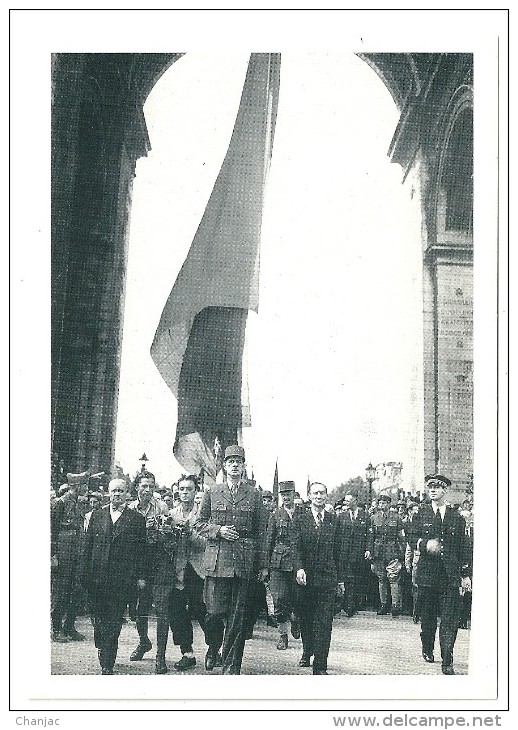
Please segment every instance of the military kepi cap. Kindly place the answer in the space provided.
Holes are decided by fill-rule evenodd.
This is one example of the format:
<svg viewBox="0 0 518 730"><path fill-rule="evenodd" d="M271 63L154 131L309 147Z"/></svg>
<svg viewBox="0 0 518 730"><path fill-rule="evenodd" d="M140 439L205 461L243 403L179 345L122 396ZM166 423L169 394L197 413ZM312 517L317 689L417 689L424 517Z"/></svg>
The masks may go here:
<svg viewBox="0 0 518 730"><path fill-rule="evenodd" d="M444 488L451 486L451 482L448 478L444 476L439 474L433 475L425 475L425 482L426 486L430 487L431 485L436 484Z"/></svg>
<svg viewBox="0 0 518 730"><path fill-rule="evenodd" d="M69 485L72 486L83 485L87 485L90 476L89 472L85 471L85 472L74 474L76 473L67 473L67 480Z"/></svg>
<svg viewBox="0 0 518 730"><path fill-rule="evenodd" d="M225 449L225 453L224 458L225 461L230 458L241 458L244 462L245 458L245 452L244 448L238 445L230 445Z"/></svg>
<svg viewBox="0 0 518 730"><path fill-rule="evenodd" d="M283 481L279 482L279 493L283 493L288 492L295 491L295 485L294 481Z"/></svg>

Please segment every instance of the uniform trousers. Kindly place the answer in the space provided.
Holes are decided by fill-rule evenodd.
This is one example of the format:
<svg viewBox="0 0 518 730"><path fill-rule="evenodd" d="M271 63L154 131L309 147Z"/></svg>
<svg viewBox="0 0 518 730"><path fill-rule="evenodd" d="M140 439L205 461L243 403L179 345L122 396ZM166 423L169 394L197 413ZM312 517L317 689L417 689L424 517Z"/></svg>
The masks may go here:
<svg viewBox="0 0 518 730"><path fill-rule="evenodd" d="M283 634L287 633L286 623L291 618L296 618L296 583L293 571L285 571L273 569L270 572L270 588L274 604L274 616L278 623L279 627L279 632Z"/></svg>
<svg viewBox="0 0 518 730"><path fill-rule="evenodd" d="M80 592L77 578L78 572L80 545L80 537L78 531L67 531L60 534L58 544L58 566L51 571L51 615L53 632L58 632L63 628L65 632L73 630L78 611Z"/></svg>
<svg viewBox="0 0 518 730"><path fill-rule="evenodd" d="M377 575L378 579L380 601L382 605L388 605L390 593L392 608L401 610L401 573L402 565L400 561L396 559L389 561L385 561L381 559L376 559L371 565L371 570Z"/></svg>
<svg viewBox="0 0 518 730"><path fill-rule="evenodd" d="M299 589L300 622L304 656L309 658L313 656L313 669L326 671L327 667L327 662L330 645L336 592L336 587L304 586Z"/></svg>
<svg viewBox="0 0 518 730"><path fill-rule="evenodd" d="M440 616L439 639L443 666L453 664L453 649L459 625L461 610L461 599L458 586L452 585L445 581L433 586L419 586L419 607L421 619L421 636L423 651L427 653L433 653L438 620Z"/></svg>
<svg viewBox="0 0 518 730"><path fill-rule="evenodd" d="M94 644L98 651L99 661L102 668L112 669L115 663L118 647L118 641L122 625L123 617L128 600L128 595L123 591L115 591L106 586L98 586L91 591L89 596L94 628Z"/></svg>
<svg viewBox="0 0 518 730"><path fill-rule="evenodd" d="M240 674L246 634L245 619L246 610L250 587L250 578L244 577L223 578L206 576L204 590L204 597L207 613L205 628L206 643L215 651L222 647L222 674Z"/></svg>
<svg viewBox="0 0 518 730"><path fill-rule="evenodd" d="M353 612L357 611L360 605L360 600L361 596L364 592L363 590L364 560L360 563L354 563L349 565L345 583L345 591L342 602L343 609L347 612Z"/></svg>

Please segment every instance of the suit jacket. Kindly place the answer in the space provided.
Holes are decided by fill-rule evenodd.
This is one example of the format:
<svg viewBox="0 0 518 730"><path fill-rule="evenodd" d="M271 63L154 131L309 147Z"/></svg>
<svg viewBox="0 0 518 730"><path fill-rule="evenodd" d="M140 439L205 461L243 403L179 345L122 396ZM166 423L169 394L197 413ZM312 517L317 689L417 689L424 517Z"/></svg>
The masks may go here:
<svg viewBox="0 0 518 730"><path fill-rule="evenodd" d="M322 526L317 528L311 509L297 515L293 521L293 548L294 570L304 569L308 587L330 588L345 580L346 553L343 546L343 533L341 523L335 515L325 511Z"/></svg>
<svg viewBox="0 0 518 730"><path fill-rule="evenodd" d="M207 576L226 578L237 576L244 578L251 577L254 571L267 567L264 548L265 542L264 538L267 524L268 514L262 503L260 492L246 482L241 482L233 499L227 483L213 486L204 494L195 524L195 530L207 540L204 559L204 568ZM239 538L231 542L220 537L221 526L234 526L239 533Z"/></svg>
<svg viewBox="0 0 518 730"><path fill-rule="evenodd" d="M146 527L144 518L136 511L126 508L114 525L110 513L110 506L108 505L92 513L85 539L81 573L83 582L91 589L123 595L135 588L137 580L145 578Z"/></svg>
<svg viewBox="0 0 518 730"><path fill-rule="evenodd" d="M415 550L419 546L420 554L416 569L416 584L423 586L434 586L446 574L449 583L460 586L460 578L471 574L470 555L470 550L465 521L458 511L448 506L446 507L444 521L435 515L431 505L423 505L412 521L412 546ZM427 552L426 547L427 541L434 538L439 539L442 545L442 555L432 555Z"/></svg>
<svg viewBox="0 0 518 730"><path fill-rule="evenodd" d="M343 533L344 546L347 552L346 557L349 575L356 574L358 564L364 563L365 559L365 553L369 545L371 522L369 515L363 509L359 508L356 517L352 518L348 510L340 513L338 518L342 525Z"/></svg>

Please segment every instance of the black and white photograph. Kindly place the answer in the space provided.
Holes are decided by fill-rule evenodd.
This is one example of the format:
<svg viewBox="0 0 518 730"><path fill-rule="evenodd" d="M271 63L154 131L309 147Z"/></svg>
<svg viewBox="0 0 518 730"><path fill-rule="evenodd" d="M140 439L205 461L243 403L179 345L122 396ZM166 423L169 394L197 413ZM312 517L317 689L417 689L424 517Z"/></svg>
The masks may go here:
<svg viewBox="0 0 518 730"><path fill-rule="evenodd" d="M24 632L23 651L11 655L14 709L98 709L175 709L167 701L256 701L366 701L398 700L398 708L425 701L491 710L506 701L507 593L507 490L504 433L498 440L506 383L496 380L507 345L499 329L507 248L502 181L506 160L507 11L120 10L11 11L12 70L11 103L21 124L12 126L13 149L27 148L29 160L12 156L13 223L12 244L14 387L12 430L16 473L35 471L39 492L25 528L11 502L11 633ZM28 145L22 138L41 123Z"/></svg>

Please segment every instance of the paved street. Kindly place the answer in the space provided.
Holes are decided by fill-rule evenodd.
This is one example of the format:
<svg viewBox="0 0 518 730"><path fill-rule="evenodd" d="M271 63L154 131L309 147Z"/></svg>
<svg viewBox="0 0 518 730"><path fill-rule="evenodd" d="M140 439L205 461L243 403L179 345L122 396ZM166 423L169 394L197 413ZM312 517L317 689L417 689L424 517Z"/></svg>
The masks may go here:
<svg viewBox="0 0 518 730"><path fill-rule="evenodd" d="M436 664L426 664L421 657L419 633L421 628L412 622L411 617L376 616L373 612L364 611L349 619L342 613L334 621L328 668L329 674L352 675L434 675L440 673L440 653L436 640ZM241 674L295 675L311 673L311 669L300 669L297 665L302 649L301 641L290 638L289 648L285 651L276 651L278 631L265 625L264 619L260 619L256 625L253 638L246 643ZM73 642L66 644L52 643L52 674L71 675L86 675L99 674L97 652L93 644L93 629L88 618L77 619L76 628L88 637L85 642ZM129 662L129 656L138 641L135 625L129 621L123 625L120 639L115 674L154 674L154 649L147 653L141 662ZM455 651L455 670L457 674L468 674L469 630L459 630ZM206 648L201 631L196 623L194 649L198 663L188 674L205 674L203 663ZM179 648L174 646L170 635L166 659L171 673L176 673L172 665L180 658ZM155 631L154 621L150 619L150 637L153 644ZM221 670L215 669L213 675L220 674Z"/></svg>

